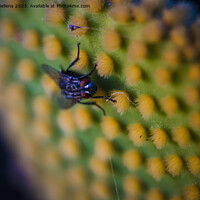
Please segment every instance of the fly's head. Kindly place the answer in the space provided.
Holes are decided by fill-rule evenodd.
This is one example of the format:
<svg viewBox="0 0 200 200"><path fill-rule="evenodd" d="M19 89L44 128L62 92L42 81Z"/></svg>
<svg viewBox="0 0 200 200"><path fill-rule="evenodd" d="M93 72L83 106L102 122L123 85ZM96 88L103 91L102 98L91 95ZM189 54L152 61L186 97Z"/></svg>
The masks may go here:
<svg viewBox="0 0 200 200"><path fill-rule="evenodd" d="M89 98L93 96L96 92L97 90L97 86L91 81L89 77L85 77L87 78L83 78L80 83L80 85L82 88L81 92L81 96L84 98Z"/></svg>

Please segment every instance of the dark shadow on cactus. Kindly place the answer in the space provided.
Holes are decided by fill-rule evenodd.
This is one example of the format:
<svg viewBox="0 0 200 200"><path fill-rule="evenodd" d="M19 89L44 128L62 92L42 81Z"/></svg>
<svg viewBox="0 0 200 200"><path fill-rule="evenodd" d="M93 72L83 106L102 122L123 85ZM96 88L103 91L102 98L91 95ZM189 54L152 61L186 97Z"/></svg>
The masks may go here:
<svg viewBox="0 0 200 200"><path fill-rule="evenodd" d="M148 51L148 55L147 56L149 60L158 60L156 59L160 58L160 45L154 44L150 44L150 42L147 46Z"/></svg>
<svg viewBox="0 0 200 200"><path fill-rule="evenodd" d="M177 99L179 107L179 111L180 110L183 112L187 113L191 110L190 109L185 102L185 101L178 97L175 99Z"/></svg>
<svg viewBox="0 0 200 200"><path fill-rule="evenodd" d="M117 77L116 76L112 76L107 79L106 78L102 78L98 76L95 77L97 78L93 79L97 81L95 82L99 84L97 85L100 85L103 90L108 94L110 94L111 91L116 90L122 90L128 92L132 100L135 100L136 98L136 94L133 93L130 88L124 86L124 82Z"/></svg>
<svg viewBox="0 0 200 200"><path fill-rule="evenodd" d="M185 82L185 77L182 77L181 73L180 75L181 70L187 70L181 66L177 66L172 73L172 81L174 86L175 86L179 85L183 83L184 80Z"/></svg>
<svg viewBox="0 0 200 200"><path fill-rule="evenodd" d="M188 129L190 133L191 139L193 141L200 141L200 135L196 134L195 131L194 132L191 128L187 127L185 128L189 128Z"/></svg>
<svg viewBox="0 0 200 200"><path fill-rule="evenodd" d="M99 85L100 85L103 90L108 93L109 92L115 89L121 89L119 90L123 89L123 84L121 80L117 77L102 78L98 76L97 77L96 75L95 80L98 84Z"/></svg>

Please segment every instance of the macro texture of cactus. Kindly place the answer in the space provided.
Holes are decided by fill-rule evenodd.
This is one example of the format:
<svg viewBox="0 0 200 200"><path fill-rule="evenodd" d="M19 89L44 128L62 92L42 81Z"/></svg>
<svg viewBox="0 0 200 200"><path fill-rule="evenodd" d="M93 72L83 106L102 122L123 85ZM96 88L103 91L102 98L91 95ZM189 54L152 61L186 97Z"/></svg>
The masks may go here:
<svg viewBox="0 0 200 200"><path fill-rule="evenodd" d="M194 5L184 2L175 3L171 0L143 0L134 2L130 0L65 0L56 2L43 0L35 1L10 0L1 5L23 5L25 8L0 8L0 111L3 119L2 124L6 137L10 145L31 181L37 198L49 200L112 200L116 199L131 200L141 199L154 200L200 200L200 194L200 19ZM98 98L97 103L105 109L107 116L103 116L102 111L95 107L76 104L72 108L65 110L60 109L56 100L59 93L59 88L55 83L41 68L42 64L46 64L60 70L59 65L66 67L76 58L78 41L80 44L80 60L72 69L84 74L92 70L95 64L99 64L91 78L98 86L97 94L107 96L117 100L116 104ZM47 4L50 8L32 7L30 5ZM65 5L85 5L81 7L69 7Z"/></svg>

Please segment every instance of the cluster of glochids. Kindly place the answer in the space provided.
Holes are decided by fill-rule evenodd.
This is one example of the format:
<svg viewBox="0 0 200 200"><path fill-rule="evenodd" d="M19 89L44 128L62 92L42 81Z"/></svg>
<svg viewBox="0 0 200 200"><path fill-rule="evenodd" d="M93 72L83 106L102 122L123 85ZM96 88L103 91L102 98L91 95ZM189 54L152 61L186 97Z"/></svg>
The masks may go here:
<svg viewBox="0 0 200 200"><path fill-rule="evenodd" d="M195 16L195 9L191 4L185 3L174 4L170 1L158 0L143 0L138 4L134 4L130 1L114 0L109 1L101 0L81 0L81 4L90 4L90 9L66 9L60 8L46 9L44 18L47 26L42 21L35 26L25 23L29 20L35 24L34 10L29 10L30 14L14 12L7 10L1 15L0 46L0 74L1 92L0 103L2 112L7 120L8 138L20 156L21 161L32 181L39 191L45 191L45 199L63 199L67 196L73 199L116 199L115 187L110 164L111 157L120 198L158 200L168 199L175 200L198 200L200 196L199 186L200 162L199 142L200 126L199 90L200 78L200 63L198 59L200 50L200 21ZM56 68L61 63L71 63L77 56L77 39L81 41L80 58L75 64L74 68L81 74L89 66L94 67L91 61L98 64L96 69L98 74L103 79L96 78L101 88L112 90L108 96L117 101L111 105L103 104L108 116L99 115L99 110L78 105L66 110L59 110L52 100L52 94L59 92L57 78L62 76L60 71L45 67L52 79L40 69L44 63ZM67 71L63 70L63 79L74 77L75 73L65 76ZM77 79L78 86L84 85L91 82ZM102 89L96 92L98 96L106 96ZM97 99L96 103L102 107L102 99ZM19 24L24 24L24 30L20 28ZM64 31L67 27L68 33ZM67 21L67 26L63 21Z"/></svg>

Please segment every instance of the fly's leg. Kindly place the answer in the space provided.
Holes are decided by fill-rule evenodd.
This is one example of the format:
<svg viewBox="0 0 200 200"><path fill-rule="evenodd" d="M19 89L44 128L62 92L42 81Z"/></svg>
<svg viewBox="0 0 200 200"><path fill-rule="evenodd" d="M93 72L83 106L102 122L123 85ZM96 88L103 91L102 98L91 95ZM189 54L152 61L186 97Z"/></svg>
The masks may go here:
<svg viewBox="0 0 200 200"><path fill-rule="evenodd" d="M91 72L87 74L80 77L80 79L90 76L95 70L97 66L97 64L95 64L95 65Z"/></svg>
<svg viewBox="0 0 200 200"><path fill-rule="evenodd" d="M101 109L105 117L106 114L104 109L95 102L78 102L79 104L90 105L94 105Z"/></svg>
<svg viewBox="0 0 200 200"><path fill-rule="evenodd" d="M98 99L103 98L109 101L111 101L115 103L116 102L118 101L112 99L105 96L93 96L95 97L91 97L89 98L94 98Z"/></svg>
<svg viewBox="0 0 200 200"><path fill-rule="evenodd" d="M66 71L67 73L71 67L79 60L80 48L80 42L78 42L77 47L78 45L78 50L77 57L68 67Z"/></svg>

